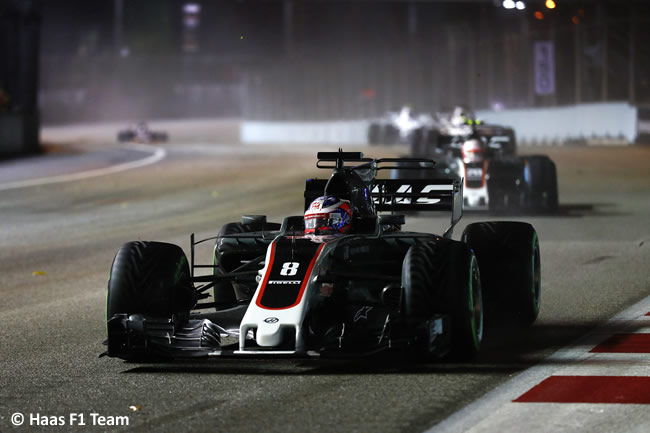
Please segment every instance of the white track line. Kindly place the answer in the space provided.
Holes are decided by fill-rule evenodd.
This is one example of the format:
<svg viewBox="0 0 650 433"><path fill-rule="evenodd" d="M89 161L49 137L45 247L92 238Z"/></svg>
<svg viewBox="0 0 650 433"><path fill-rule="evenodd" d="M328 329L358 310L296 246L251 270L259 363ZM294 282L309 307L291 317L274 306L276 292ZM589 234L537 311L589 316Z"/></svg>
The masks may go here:
<svg viewBox="0 0 650 433"><path fill-rule="evenodd" d="M153 164L165 158L167 154L166 150L159 147L140 144L126 146L127 149L148 152L153 152L150 156L134 161L118 164L112 166L75 173L20 181L11 182L0 184L0 191L7 190L65 182L85 179L112 174Z"/></svg>
<svg viewBox="0 0 650 433"><path fill-rule="evenodd" d="M518 397L554 373L562 370L568 365L579 365L581 361L599 355L588 352L591 348L605 340L615 332L625 331L631 320L640 319L650 310L650 295L615 316L602 325L546 358L543 362L526 370L462 409L440 423L425 431L424 433L449 433L477 431L485 431L477 426L487 418L491 416ZM627 360L641 357L633 354L624 354ZM514 424L514 431L521 431L527 427ZM538 431L552 431L541 429L528 429L529 432ZM643 366L647 368L647 362L640 362ZM618 354L607 354L615 358ZM643 356L643 361L647 361L647 356ZM511 425L515 422L510 418Z"/></svg>

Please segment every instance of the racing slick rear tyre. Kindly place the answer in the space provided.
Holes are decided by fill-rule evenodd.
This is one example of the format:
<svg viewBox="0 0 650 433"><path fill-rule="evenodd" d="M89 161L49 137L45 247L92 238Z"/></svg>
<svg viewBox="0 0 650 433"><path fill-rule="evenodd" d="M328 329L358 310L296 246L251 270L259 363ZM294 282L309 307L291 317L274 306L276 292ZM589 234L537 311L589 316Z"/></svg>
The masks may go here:
<svg viewBox="0 0 650 433"><path fill-rule="evenodd" d="M447 314L451 316L451 358L458 360L470 360L478 354L483 335L483 308L481 283L477 260L469 248L460 242L450 241L441 239L435 242L417 244L409 248L403 263L402 286L404 290L403 313L408 318L427 318L435 314ZM429 348L421 352L427 353Z"/></svg>
<svg viewBox="0 0 650 433"><path fill-rule="evenodd" d="M383 131L382 125L375 123L371 123L368 129L368 143L371 145L377 145L381 143L382 139L382 129Z"/></svg>
<svg viewBox="0 0 650 433"><path fill-rule="evenodd" d="M231 272L235 269L235 265L231 266L227 263L222 262L225 251L219 248L221 239L224 235L230 235L248 233L256 231L272 231L279 230L281 225L277 223L266 223L262 226L245 224L233 222L225 224L218 233L215 245L215 253L213 259L214 271L214 275L222 275L226 273ZM256 283L254 279L250 281L241 283L230 281L223 281L219 282L214 285L213 294L215 304L224 306L233 305L241 300L248 299L252 296L255 289Z"/></svg>
<svg viewBox="0 0 650 433"><path fill-rule="evenodd" d="M164 132L152 132L151 135L150 140L153 142L160 143L167 142L168 140L168 134Z"/></svg>
<svg viewBox="0 0 650 433"><path fill-rule="evenodd" d="M137 241L124 244L118 251L113 261L108 284L106 316L107 321L116 314L142 314L160 317L170 317L173 313L182 317L189 315L189 311L196 303L195 294L191 281L191 276L188 261L182 249L170 243Z"/></svg>
<svg viewBox="0 0 650 433"><path fill-rule="evenodd" d="M490 213L495 214L513 213L519 212L524 204L524 192L520 185L522 184L522 173L523 169L522 162L516 159L493 159L489 161L487 172L488 206Z"/></svg>
<svg viewBox="0 0 650 433"><path fill-rule="evenodd" d="M135 135L132 131L126 130L122 131L119 131L117 135L117 141L120 142L126 142L131 141L134 139Z"/></svg>
<svg viewBox="0 0 650 433"><path fill-rule="evenodd" d="M557 211L558 205L558 191L556 165L548 157L540 155L525 157L524 179L526 183L527 203L527 208L535 212L550 213Z"/></svg>
<svg viewBox="0 0 650 433"><path fill-rule="evenodd" d="M541 302L541 285L540 252L537 234L532 225L520 222L483 222L467 225L461 239L474 251L481 270L481 280L486 300L495 305L498 312L513 316L522 326L530 326L536 319L539 313Z"/></svg>

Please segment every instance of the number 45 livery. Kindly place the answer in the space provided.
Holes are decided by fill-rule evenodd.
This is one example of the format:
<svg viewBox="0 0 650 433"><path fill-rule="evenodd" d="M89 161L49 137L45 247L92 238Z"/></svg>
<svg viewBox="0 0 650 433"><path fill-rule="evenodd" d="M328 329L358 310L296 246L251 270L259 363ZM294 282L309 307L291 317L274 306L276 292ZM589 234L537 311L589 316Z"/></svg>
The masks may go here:
<svg viewBox="0 0 650 433"><path fill-rule="evenodd" d="M281 224L267 222L265 216L243 216L241 223L227 223L215 237L197 241L191 236L191 256L189 262L180 246L157 242L129 242L119 250L113 262L107 298L108 355L125 359L244 356L323 356L368 354L389 350L406 352L425 359L450 355L457 359L468 359L478 354L483 336L484 304L495 306L486 311L513 319L524 326L534 323L540 308L540 256L537 235L532 225L519 222L486 222L469 224L458 241L451 238L462 212L462 181L458 179L419 179L405 180L377 179L378 171L397 167L431 168L433 160L396 158L370 159L357 152L318 152L317 168L333 170L329 179L307 179L304 195L306 215L287 216ZM397 212L410 210L450 212L450 227L441 235L401 230L405 219ZM211 264L194 264L195 245L214 240L214 256ZM207 270L208 275L195 275L198 269Z"/></svg>

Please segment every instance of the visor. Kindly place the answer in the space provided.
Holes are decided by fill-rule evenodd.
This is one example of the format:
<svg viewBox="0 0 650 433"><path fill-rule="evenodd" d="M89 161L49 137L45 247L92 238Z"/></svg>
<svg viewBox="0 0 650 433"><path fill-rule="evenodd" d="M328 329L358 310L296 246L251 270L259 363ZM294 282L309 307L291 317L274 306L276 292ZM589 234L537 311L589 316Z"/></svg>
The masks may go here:
<svg viewBox="0 0 650 433"><path fill-rule="evenodd" d="M311 234L317 233L320 234L326 234L338 232L338 227L341 221L340 215L335 213L331 214L325 214L313 214L305 216L305 234Z"/></svg>

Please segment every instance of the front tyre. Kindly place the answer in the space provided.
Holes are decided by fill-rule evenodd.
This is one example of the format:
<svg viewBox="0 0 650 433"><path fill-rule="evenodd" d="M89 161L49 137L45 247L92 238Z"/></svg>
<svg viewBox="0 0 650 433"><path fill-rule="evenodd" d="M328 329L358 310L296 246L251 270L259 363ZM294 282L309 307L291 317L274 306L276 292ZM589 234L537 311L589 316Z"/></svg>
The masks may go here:
<svg viewBox="0 0 650 433"><path fill-rule="evenodd" d="M160 317L168 317L172 315L187 316L196 302L195 293L192 286L189 266L186 256L180 247L169 243L137 241L124 244L117 252L112 265L108 287L106 317L107 321L116 314L141 314Z"/></svg>
<svg viewBox="0 0 650 433"><path fill-rule="evenodd" d="M450 251L449 276L446 287L446 298L448 309L452 315L452 357L461 360L471 360L478 354L483 337L483 302L481 282L478 264L475 256L467 246L460 243L454 242Z"/></svg>
<svg viewBox="0 0 650 433"><path fill-rule="evenodd" d="M470 360L478 354L483 336L483 307L481 283L477 260L471 250L461 243L444 239L415 245L409 249L404 259L402 276L403 298L402 313L406 318L426 320L436 314L445 314L451 316L451 356L458 360Z"/></svg>

